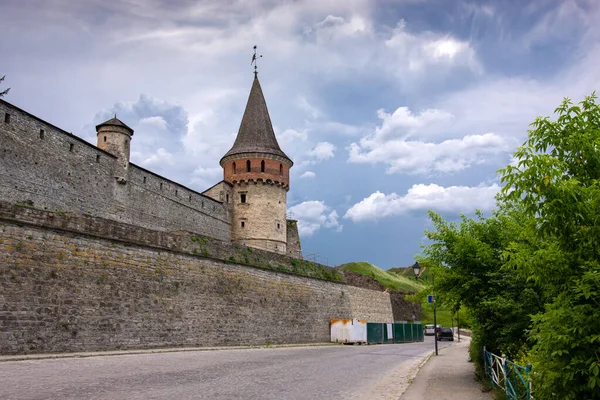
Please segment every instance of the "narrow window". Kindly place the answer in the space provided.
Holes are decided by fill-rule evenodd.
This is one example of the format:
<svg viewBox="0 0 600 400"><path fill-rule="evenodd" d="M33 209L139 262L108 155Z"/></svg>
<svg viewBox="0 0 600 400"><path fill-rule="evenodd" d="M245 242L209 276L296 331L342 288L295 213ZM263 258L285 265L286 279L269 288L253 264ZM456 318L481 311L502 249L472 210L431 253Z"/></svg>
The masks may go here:
<svg viewBox="0 0 600 400"><path fill-rule="evenodd" d="M277 229L280 229L280 223L277 223Z"/></svg>
<svg viewBox="0 0 600 400"><path fill-rule="evenodd" d="M264 173L265 171L265 162L263 159L261 162L261 172Z"/></svg>
<svg viewBox="0 0 600 400"><path fill-rule="evenodd" d="M247 172L251 172L251 164L250 160L247 160L246 165L246 170Z"/></svg>
<svg viewBox="0 0 600 400"><path fill-rule="evenodd" d="M201 205L201 207L204 208L204 203L202 200Z"/></svg>
<svg viewBox="0 0 600 400"><path fill-rule="evenodd" d="M72 153L74 146L74 144L72 143L70 143L69 147L69 151L71 151Z"/></svg>
<svg viewBox="0 0 600 400"><path fill-rule="evenodd" d="M4 122L6 123L10 123L10 119L11 115L7 113L5 113L5 115Z"/></svg>
<svg viewBox="0 0 600 400"><path fill-rule="evenodd" d="M280 169L279 169L281 177L283 174L283 167L281 163L280 165Z"/></svg>
<svg viewBox="0 0 600 400"><path fill-rule="evenodd" d="M245 222L243 221L241 221L241 227L244 228L245 226Z"/></svg>
<svg viewBox="0 0 600 400"><path fill-rule="evenodd" d="M193 201L192 200L192 196L190 194L189 198L189 202Z"/></svg>
<svg viewBox="0 0 600 400"><path fill-rule="evenodd" d="M143 177L143 183L146 184L146 177Z"/></svg>
<svg viewBox="0 0 600 400"><path fill-rule="evenodd" d="M226 194L226 201L228 204L229 200L229 194Z"/></svg>
<svg viewBox="0 0 600 400"><path fill-rule="evenodd" d="M97 163L100 162L100 155L96 155L96 161Z"/></svg>
<svg viewBox="0 0 600 400"><path fill-rule="evenodd" d="M236 171L236 164L237 163L233 162L233 174L234 174L238 173Z"/></svg>
<svg viewBox="0 0 600 400"><path fill-rule="evenodd" d="M242 203L246 203L246 193L241 193L240 196L240 202Z"/></svg>
<svg viewBox="0 0 600 400"><path fill-rule="evenodd" d="M175 196L178 196L178 191L176 188L175 192Z"/></svg>
<svg viewBox="0 0 600 400"><path fill-rule="evenodd" d="M45 133L43 129L40 129L40 134L39 132L40 138L40 139L44 139L44 135Z"/></svg>
<svg viewBox="0 0 600 400"><path fill-rule="evenodd" d="M161 181L160 186L160 190L164 189L163 188L163 184Z"/></svg>
<svg viewBox="0 0 600 400"><path fill-rule="evenodd" d="M105 135L103 138L104 143L106 143L107 139L107 138Z"/></svg>

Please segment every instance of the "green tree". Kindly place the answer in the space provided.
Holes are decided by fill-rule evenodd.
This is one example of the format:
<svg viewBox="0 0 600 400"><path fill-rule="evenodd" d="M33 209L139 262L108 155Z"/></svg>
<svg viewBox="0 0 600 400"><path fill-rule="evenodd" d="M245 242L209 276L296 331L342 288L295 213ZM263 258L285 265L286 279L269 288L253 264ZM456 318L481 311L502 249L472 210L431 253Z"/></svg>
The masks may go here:
<svg viewBox="0 0 600 400"><path fill-rule="evenodd" d="M481 360L481 351L484 344L490 351L515 356L527 343L526 330L532 321L530 315L542 309L543 305L542 297L532 284L515 275L513 271L504 268L503 253L509 244L522 231L522 213L514 209L505 209L496 212L492 217L486 218L478 211L475 219L461 215L460 223L446 221L439 215L430 211L429 214L434 226L433 230L425 232L431 244L423 248L424 257L420 262L433 267L435 278L435 290L441 301L463 305L467 307L475 321L473 328L474 334L471 349L471 357L476 360Z"/></svg>
<svg viewBox="0 0 600 400"><path fill-rule="evenodd" d="M538 118L532 125L528 139L515 153L519 165L510 165L500 171L505 185L500 200L504 202L519 202L530 224L526 227L529 238L512 242L504 253L507 266L512 268L518 275L542 288L548 301L544 310L534 316L531 332L533 343L532 356L534 361L536 397L552 399L600 399L600 107L596 102L596 97L594 93L576 106L567 98L556 110L558 119Z"/></svg>
<svg viewBox="0 0 600 400"><path fill-rule="evenodd" d="M0 91L0 97L2 97L6 95L10 90L10 88L5 89L4 91ZM2 76L0 79L0 83L2 83L4 81L5 77L6 76Z"/></svg>
<svg viewBox="0 0 600 400"><path fill-rule="evenodd" d="M600 108L593 93L576 106L568 98L556 109L557 119L537 118L528 134L528 140L514 152L518 162L499 171L505 186L498 198L498 209L492 217L485 218L479 213L476 220L463 217L460 224L445 222L438 214L430 213L435 229L426 235L433 242L424 248L425 261L435 265L437 293L456 299L470 308L477 321L474 331L474 345L484 344L494 350L533 361L535 397L543 399L600 399Z"/></svg>

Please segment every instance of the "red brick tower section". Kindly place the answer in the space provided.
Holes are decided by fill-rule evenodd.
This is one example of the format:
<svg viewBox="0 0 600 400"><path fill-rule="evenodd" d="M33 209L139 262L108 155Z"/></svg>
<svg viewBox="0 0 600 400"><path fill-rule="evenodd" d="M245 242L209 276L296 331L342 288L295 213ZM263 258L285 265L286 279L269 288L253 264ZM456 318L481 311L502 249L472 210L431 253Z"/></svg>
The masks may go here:
<svg viewBox="0 0 600 400"><path fill-rule="evenodd" d="M233 185L232 214L232 242L277 253L286 254L287 233L286 214L286 196L289 189L289 169L293 166L293 162L280 148L276 139L262 90L256 74L237 136L233 146L219 162L224 171L224 180Z"/></svg>

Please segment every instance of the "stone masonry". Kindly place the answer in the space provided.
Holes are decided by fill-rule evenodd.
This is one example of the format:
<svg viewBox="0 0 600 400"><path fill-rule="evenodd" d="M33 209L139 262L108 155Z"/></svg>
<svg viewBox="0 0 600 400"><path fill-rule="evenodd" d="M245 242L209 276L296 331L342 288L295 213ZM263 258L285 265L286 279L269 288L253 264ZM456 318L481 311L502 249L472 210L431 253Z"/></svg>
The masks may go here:
<svg viewBox="0 0 600 400"><path fill-rule="evenodd" d="M129 157L134 131L115 117L97 126L97 147L0 99L0 354L15 354L152 348L166 347L329 342L329 320L357 318L375 322L393 322L392 306L389 293L349 286L337 270L303 260L296 221L287 221L286 202L292 160L279 148L256 74L235 144L221 160L225 180L200 193L131 163Z"/></svg>
<svg viewBox="0 0 600 400"><path fill-rule="evenodd" d="M286 250L288 256L297 258L302 259L302 252L299 234L297 220L287 220L287 243Z"/></svg>
<svg viewBox="0 0 600 400"><path fill-rule="evenodd" d="M140 232L134 227L104 219L37 210L25 207L2 205L0 209L0 288L0 354L13 354L151 348L164 347L329 342L329 318L356 318L390 323L393 319L389 294L338 283L243 265L236 262L226 262L191 252L180 243L177 235L148 230ZM119 240L102 237L108 233Z"/></svg>
<svg viewBox="0 0 600 400"><path fill-rule="evenodd" d="M0 116L10 115L9 122L0 121L0 200L30 204L43 209L84 213L153 229L168 231L185 230L229 241L231 236L231 213L229 204L215 200L135 165L129 162L125 178L123 163L119 158L12 105L0 100ZM103 134L98 137L103 142Z"/></svg>

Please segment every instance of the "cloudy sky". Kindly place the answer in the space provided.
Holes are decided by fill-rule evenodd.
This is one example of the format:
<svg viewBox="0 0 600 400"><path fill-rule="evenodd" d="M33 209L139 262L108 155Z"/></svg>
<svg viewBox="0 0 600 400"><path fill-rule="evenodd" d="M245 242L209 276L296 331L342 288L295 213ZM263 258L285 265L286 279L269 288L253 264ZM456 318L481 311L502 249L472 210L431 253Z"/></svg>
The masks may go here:
<svg viewBox="0 0 600 400"><path fill-rule="evenodd" d="M510 162L513 149L525 139L528 126L537 115L550 115L564 96L578 101L600 87L600 2L595 0L476 1L404 0L255 0L3 0L0 12L0 75L7 74L6 85L12 88L6 100L95 144L94 125L116 114L136 131L132 143L132 161L200 192L223 178L218 160L233 144L253 79L250 63L253 44L260 50L259 77L281 148L294 160L288 197L288 208L299 221L304 253L332 266L349 261L369 261L385 269L413 264L428 226L427 209L434 209L450 219L478 208L488 212L500 187L495 171Z"/></svg>

